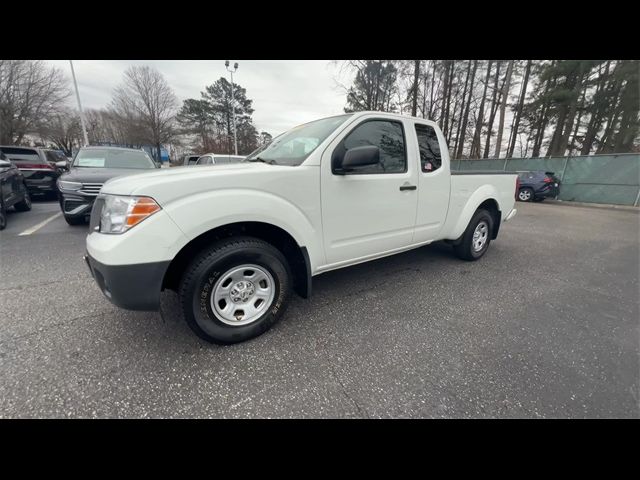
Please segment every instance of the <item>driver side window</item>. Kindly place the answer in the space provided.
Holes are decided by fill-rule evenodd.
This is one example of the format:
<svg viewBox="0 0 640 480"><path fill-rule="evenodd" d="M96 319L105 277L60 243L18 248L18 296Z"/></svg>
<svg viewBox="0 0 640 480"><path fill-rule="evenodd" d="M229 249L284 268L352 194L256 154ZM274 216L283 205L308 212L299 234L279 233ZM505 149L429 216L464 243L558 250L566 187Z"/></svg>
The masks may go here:
<svg viewBox="0 0 640 480"><path fill-rule="evenodd" d="M401 122L380 119L364 121L348 134L335 151L333 157L339 156L343 157L347 150L357 147L370 145L378 147L380 152L380 162L375 165L367 165L355 168L351 174L403 173L407 171L407 159L403 126Z"/></svg>

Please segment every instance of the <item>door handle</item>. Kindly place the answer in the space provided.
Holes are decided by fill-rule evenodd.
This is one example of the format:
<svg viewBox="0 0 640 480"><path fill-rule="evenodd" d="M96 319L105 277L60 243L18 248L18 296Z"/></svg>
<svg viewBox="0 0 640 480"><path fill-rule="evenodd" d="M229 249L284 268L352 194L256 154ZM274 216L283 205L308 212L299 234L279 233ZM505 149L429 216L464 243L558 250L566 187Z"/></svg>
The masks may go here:
<svg viewBox="0 0 640 480"><path fill-rule="evenodd" d="M413 185L405 184L399 187L400 191L412 190L416 190L417 188L417 186Z"/></svg>

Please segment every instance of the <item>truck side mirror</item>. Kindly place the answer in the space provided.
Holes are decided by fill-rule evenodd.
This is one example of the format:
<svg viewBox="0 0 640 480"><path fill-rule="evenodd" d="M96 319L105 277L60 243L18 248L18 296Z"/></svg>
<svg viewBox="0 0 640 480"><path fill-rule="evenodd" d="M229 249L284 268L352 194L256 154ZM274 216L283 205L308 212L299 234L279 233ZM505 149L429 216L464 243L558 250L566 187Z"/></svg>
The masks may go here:
<svg viewBox="0 0 640 480"><path fill-rule="evenodd" d="M360 167L370 165L375 165L380 163L380 152L377 146L366 145L366 146L355 147L347 150L342 160L336 168L337 172L343 174L352 170L356 167Z"/></svg>
<svg viewBox="0 0 640 480"><path fill-rule="evenodd" d="M59 161L55 163L55 165L57 168L67 170L68 168L68 162L66 161Z"/></svg>

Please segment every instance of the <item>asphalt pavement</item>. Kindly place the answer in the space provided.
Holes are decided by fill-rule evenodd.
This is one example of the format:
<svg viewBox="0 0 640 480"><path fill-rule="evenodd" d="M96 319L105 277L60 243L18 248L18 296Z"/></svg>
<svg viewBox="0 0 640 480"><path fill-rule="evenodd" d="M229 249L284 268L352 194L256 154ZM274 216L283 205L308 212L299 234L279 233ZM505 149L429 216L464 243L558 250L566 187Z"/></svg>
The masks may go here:
<svg viewBox="0 0 640 480"><path fill-rule="evenodd" d="M161 312L128 312L112 306L99 291L82 259L87 228L67 226L56 202L38 202L30 213L8 213L8 228L0 234L0 418L47 417L117 418L148 417L510 418L640 418L639 212L546 204L517 204L519 214L502 228L483 260L471 263L456 259L447 245L439 244L315 277L312 299L294 298L281 322L258 339L231 346L212 346L193 335L184 322L174 292L163 292Z"/></svg>

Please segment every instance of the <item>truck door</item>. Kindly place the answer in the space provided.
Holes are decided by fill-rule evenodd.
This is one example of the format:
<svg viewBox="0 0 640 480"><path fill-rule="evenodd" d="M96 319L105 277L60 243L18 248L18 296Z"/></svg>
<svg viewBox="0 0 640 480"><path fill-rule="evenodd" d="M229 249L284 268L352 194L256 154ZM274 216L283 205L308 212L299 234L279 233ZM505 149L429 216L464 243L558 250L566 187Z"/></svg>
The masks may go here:
<svg viewBox="0 0 640 480"><path fill-rule="evenodd" d="M435 128L425 123L414 122L414 133L417 138L417 146L420 162L420 171L418 177L418 202L416 223L413 243L419 243L436 240L444 225L448 211L450 191L450 166L448 152L445 139L440 132L440 138Z"/></svg>
<svg viewBox="0 0 640 480"><path fill-rule="evenodd" d="M325 251L328 265L347 263L356 260L403 248L411 244L417 209L417 168L416 148L410 147L405 130L410 123L388 118L365 118L335 140L324 152L321 161L321 189L322 217ZM343 155L348 149L372 144L380 149L380 164L356 167L346 174L334 168L336 156Z"/></svg>

